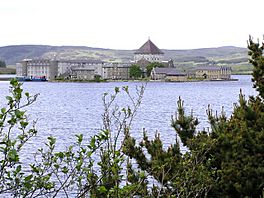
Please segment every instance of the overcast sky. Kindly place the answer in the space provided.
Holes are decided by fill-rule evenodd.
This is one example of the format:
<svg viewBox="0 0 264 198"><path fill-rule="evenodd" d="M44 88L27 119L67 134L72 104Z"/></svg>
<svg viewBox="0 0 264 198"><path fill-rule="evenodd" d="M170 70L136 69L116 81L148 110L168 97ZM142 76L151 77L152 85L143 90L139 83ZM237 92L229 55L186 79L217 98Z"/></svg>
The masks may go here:
<svg viewBox="0 0 264 198"><path fill-rule="evenodd" d="M250 33L254 38L261 38L264 33L264 0L0 0L0 46L24 44L63 45L77 45L94 47L120 49L138 49L149 37L159 48L166 49L187 49L226 46L233 46L246 47L246 42Z"/></svg>

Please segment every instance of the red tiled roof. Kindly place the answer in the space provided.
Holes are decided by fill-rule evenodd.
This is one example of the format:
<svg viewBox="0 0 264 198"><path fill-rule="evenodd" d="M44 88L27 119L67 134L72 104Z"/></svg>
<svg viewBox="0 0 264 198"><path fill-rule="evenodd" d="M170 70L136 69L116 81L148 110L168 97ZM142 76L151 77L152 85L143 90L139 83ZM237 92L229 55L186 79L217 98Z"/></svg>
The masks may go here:
<svg viewBox="0 0 264 198"><path fill-rule="evenodd" d="M150 39L136 51L135 54L164 54Z"/></svg>

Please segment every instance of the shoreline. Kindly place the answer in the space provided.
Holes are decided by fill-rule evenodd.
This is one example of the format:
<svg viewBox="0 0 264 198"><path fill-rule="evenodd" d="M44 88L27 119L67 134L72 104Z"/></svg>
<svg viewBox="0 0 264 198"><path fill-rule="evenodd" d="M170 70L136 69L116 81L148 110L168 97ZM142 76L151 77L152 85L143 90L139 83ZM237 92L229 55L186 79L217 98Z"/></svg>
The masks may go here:
<svg viewBox="0 0 264 198"><path fill-rule="evenodd" d="M234 78L230 78L232 79L188 79L184 81L173 81L159 80L143 79L131 80L133 79L121 80L99 80L101 81L87 80L49 80L46 82L61 83L65 82L70 83L98 83L117 82L167 82L171 83L190 82L209 82L230 81L238 81L238 79ZM0 81L9 81L16 76L12 74L0 74ZM247 74L243 73L244 74L232 74L232 76L241 75L249 75L251 74Z"/></svg>
<svg viewBox="0 0 264 198"><path fill-rule="evenodd" d="M23 82L42 82L59 83L103 83L120 82L149 82L151 83L156 82L173 83L178 83L195 82L216 82L233 81L238 81L238 79L222 79L202 80L197 80L191 79L193 80L181 81L173 81L155 80L109 80L97 82L95 81L71 81L67 80L63 81L62 80L58 81L59 80L37 81L20 81ZM9 81L13 78L7 77L9 78L1 78L0 76L0 81Z"/></svg>

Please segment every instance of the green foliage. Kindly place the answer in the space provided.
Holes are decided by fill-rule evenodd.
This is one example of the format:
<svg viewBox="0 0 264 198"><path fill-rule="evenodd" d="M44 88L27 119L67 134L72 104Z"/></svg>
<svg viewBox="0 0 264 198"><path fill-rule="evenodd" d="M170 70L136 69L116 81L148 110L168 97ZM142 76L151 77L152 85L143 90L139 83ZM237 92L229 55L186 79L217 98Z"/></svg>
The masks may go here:
<svg viewBox="0 0 264 198"><path fill-rule="evenodd" d="M254 67L252 76L253 76L252 82L253 81L254 83L254 87L259 93L263 100L264 96L264 73L263 75L264 69L264 58L262 55L264 47L264 46L263 42L262 45L259 43L254 43L251 37L249 37L248 46L249 51L248 54L250 57L249 61Z"/></svg>
<svg viewBox="0 0 264 198"><path fill-rule="evenodd" d="M228 119L222 111L220 115L214 115L209 107L207 111L209 122L211 126L211 132L197 131L198 120L191 115L185 115L183 101L179 98L178 105L178 110L176 116L172 120L172 125L175 130L177 135L175 144L164 150L159 134L155 136L154 140L149 140L145 132L143 135L143 140L137 144L135 139L128 133L125 138L125 145L123 152L131 158L135 159L140 170L155 179L158 184L149 189L148 197L252 197L259 197L263 196L264 180L264 157L263 153L264 147L264 105L263 101L264 93L263 79L264 63L262 54L263 46L253 42L250 37L249 44L249 48L250 62L254 65L253 78L254 86L260 94L256 97L251 96L248 102L241 92L239 96L239 102L235 106L231 117ZM182 144L188 148L187 152L182 153L179 148L179 141L177 137L179 137Z"/></svg>
<svg viewBox="0 0 264 198"><path fill-rule="evenodd" d="M22 104L21 101L23 91L21 87L21 83L14 79L12 79L10 83L10 94L12 95L6 97L7 103L6 107L1 108L0 119L0 178L0 194L8 192L12 193L15 196L19 194L21 189L20 182L21 177L23 177L22 168L20 160L19 154L21 150L27 141L37 134L37 130L36 132L34 121L31 128L28 127L28 121L24 108L33 103L36 99L38 95L31 96L27 93L24 94L26 98L26 102ZM18 127L19 131L16 131Z"/></svg>
<svg viewBox="0 0 264 198"><path fill-rule="evenodd" d="M135 79L141 78L143 75L143 73L140 67L139 66L134 64L135 65L132 65L129 69L129 73L130 77L134 78Z"/></svg>
<svg viewBox="0 0 264 198"><path fill-rule="evenodd" d="M45 147L38 149L34 158L28 168L26 164L20 162L20 152L25 143L36 134L35 127L28 129L29 124L25 112L20 109L28 106L36 100L37 95L31 96L27 93L23 94L20 84L15 79L10 82L11 86L10 92L12 96L7 96L7 107L1 108L0 121L1 136L0 147L1 156L0 165L0 194L17 197L55 197L60 196L67 197L75 195L78 197L125 197L137 192L140 187L141 183L137 183L129 184L124 187L121 185L121 181L128 180L123 173L126 166L125 156L121 151L122 145L118 144L121 140L119 135L128 131L142 100L143 93L145 88L144 86L137 89L137 99L134 98L127 87L120 88L116 87L113 95L104 94L103 101L105 111L103 115L104 128L98 133L87 140L82 134L76 136L76 140L74 144L70 145L64 150L57 151L56 146L56 139L53 137L48 137ZM115 101L122 91L130 98L131 105L120 109L115 103ZM27 103L21 104L22 95L25 95ZM20 131L20 134L16 132L12 135L13 131Z"/></svg>
<svg viewBox="0 0 264 198"><path fill-rule="evenodd" d="M0 61L0 68L6 68L6 64L5 61L1 60Z"/></svg>
<svg viewBox="0 0 264 198"><path fill-rule="evenodd" d="M264 63L262 54L263 46L256 43L250 37L249 44L250 61L254 67L253 78L254 86L259 94L255 97L251 96L247 101L241 92L237 103L234 107L231 117L227 118L224 112L214 115L210 105L207 110L208 120L210 124L210 131L197 131L198 119L190 115L186 115L183 101L179 97L177 114L172 119L172 126L175 130L175 143L165 148L158 132L152 141L144 130L142 140L137 142L130 132L132 123L141 104L145 86L138 88L135 97L130 93L128 87L115 88L113 94L104 93L103 98L104 112L102 116L103 120L103 129L88 139L81 134L76 136L75 143L60 151L56 150L56 138L48 137L45 147L37 150L34 161L26 168L24 163L20 161L21 150L30 138L36 135L35 123L29 124L24 108L36 101L37 95L31 97L28 92L24 94L20 84L15 80L10 81L10 91L11 95L6 97L7 105L0 110L0 194L16 197L68 197L72 196L81 197L220 197L263 197L264 182L264 92L263 79ZM124 107L119 107L115 102L122 92L127 96L130 102ZM26 98L25 103L21 103L22 95ZM180 148L181 143L186 148L184 152Z"/></svg>
<svg viewBox="0 0 264 198"><path fill-rule="evenodd" d="M101 80L102 80L100 75L95 75L94 77L94 81L97 82L101 82Z"/></svg>
<svg viewBox="0 0 264 198"><path fill-rule="evenodd" d="M150 64L146 66L146 72L148 77L149 77L153 68L158 67L163 67L165 66L161 63L157 62L152 62L154 63L150 63Z"/></svg>
<svg viewBox="0 0 264 198"><path fill-rule="evenodd" d="M175 119L172 119L172 126L180 137L183 144L185 147L187 144L187 140L193 138L195 131L196 127L199 123L198 124L198 119L193 117L192 115L190 116L186 116L184 110L183 106L183 102L180 97L177 103L178 105L178 114Z"/></svg>

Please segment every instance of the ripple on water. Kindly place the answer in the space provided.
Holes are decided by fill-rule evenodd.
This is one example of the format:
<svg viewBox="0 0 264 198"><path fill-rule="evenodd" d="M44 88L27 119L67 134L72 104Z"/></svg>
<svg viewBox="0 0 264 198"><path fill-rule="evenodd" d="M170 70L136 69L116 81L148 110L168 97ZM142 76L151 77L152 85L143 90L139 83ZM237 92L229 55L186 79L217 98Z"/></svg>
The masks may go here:
<svg viewBox="0 0 264 198"><path fill-rule="evenodd" d="M43 146L43 141L50 135L57 137L58 149L64 148L74 141L76 134L83 133L87 138L98 132L102 125L102 116L103 110L102 97L104 92L113 93L114 87L129 86L131 91L134 92L136 87L142 84L138 82L122 82L100 83L68 83L28 82L23 84L23 89L33 94L41 93L36 102L27 109L31 120L38 119L37 125L38 131L38 135L29 143L30 152L35 152L38 147ZM231 113L233 108L233 103L238 101L239 90L242 89L246 96L257 94L253 90L250 76L235 76L240 81L214 82L200 82L178 83L150 82L147 86L146 90L144 94L143 101L132 126L131 134L139 140L142 136L142 130L144 127L152 138L158 130L161 135L161 139L165 141L165 146L175 142L175 133L171 126L171 116L175 114L178 98L181 97L184 101L186 112L188 115L192 110L194 115L198 117L201 123L199 130L208 125L206 112L209 103L214 111L220 112L223 105L228 117ZM0 82L0 105L4 104L4 99L8 92L9 83L5 82ZM121 106L127 104L127 100L122 95L117 101ZM28 152L26 155L28 159Z"/></svg>

